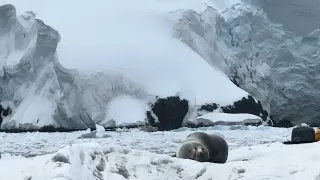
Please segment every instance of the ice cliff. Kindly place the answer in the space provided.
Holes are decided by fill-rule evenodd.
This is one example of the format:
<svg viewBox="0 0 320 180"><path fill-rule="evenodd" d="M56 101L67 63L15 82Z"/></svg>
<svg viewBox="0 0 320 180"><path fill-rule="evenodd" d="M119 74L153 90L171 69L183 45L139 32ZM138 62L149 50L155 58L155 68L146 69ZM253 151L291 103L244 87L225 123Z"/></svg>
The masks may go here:
<svg viewBox="0 0 320 180"><path fill-rule="evenodd" d="M190 120L206 112L211 112L215 110L226 112L252 113L259 116L267 121L267 114L259 102L246 92L238 88L221 72L199 60L195 62L199 67L206 66L201 72L205 75L213 74L213 82L209 83L205 80L199 84L191 84L201 92L206 93L201 87L214 87L215 83L219 82L221 91L217 87L207 96L203 100L198 98L206 94L199 94L188 96L185 90L162 93L159 89L158 94L153 91L147 91L145 87L136 81L132 81L119 73L98 72L91 74L80 73L76 70L64 68L60 63L57 48L61 38L60 33L56 30L35 17L35 13L29 11L17 17L15 6L11 5L4 5L0 7L1 27L1 61L2 65L1 78L2 120L1 129L30 129L47 128L48 132L52 128L77 129L94 128L96 123L105 127L134 126L147 123L158 127L162 130L179 128L183 125L190 124ZM164 105L159 109L157 105L162 102L171 106ZM124 117L120 114L130 114ZM200 76L193 79L204 78ZM167 98L164 94L171 96Z"/></svg>
<svg viewBox="0 0 320 180"><path fill-rule="evenodd" d="M296 123L306 122L315 125L319 125L320 112L319 99L319 36L320 31L316 30L304 36L299 36L295 33L284 29L282 25L270 21L263 8L268 1L246 1L247 5L237 4L230 8L219 14L215 9L208 7L206 11L200 13L190 10L184 13L176 27L176 36L202 56L206 61L222 70L240 87L261 100L263 105L277 122L287 120Z"/></svg>
<svg viewBox="0 0 320 180"><path fill-rule="evenodd" d="M174 129L185 125L189 126L192 119L205 113L214 111L232 113L248 113L258 115L266 122L270 113L276 121L286 119L296 123L302 122L313 123L318 123L317 119L320 115L318 92L319 87L317 70L319 31L315 31L308 35L299 37L284 30L281 25L277 25L270 21L261 6L239 3L222 11L208 5L201 10L188 7L183 9L175 8L168 9L172 24L170 34L173 38L181 41L203 58L198 58L182 47L167 52L160 48L159 52L154 50L139 57L150 59L152 52L167 56L157 57L167 65L171 63L169 59L174 58L196 69L205 65L191 64L195 61L182 61L187 57L191 57L200 63L208 63L213 69L206 68L201 71L193 72L187 67L180 71L189 72L188 76L177 71L178 66L174 64L169 68L165 66L161 67L157 64L146 66L147 69L127 75L105 71L92 74L85 74L75 69L66 68L60 63L59 48L58 44L64 36L44 21L37 19L34 12L30 11L18 16L14 5L4 5L0 7L0 62L2 67L0 80L1 90L2 122L1 129L29 129L50 126L57 128L76 129L94 128L96 123L106 127L148 123L161 129ZM135 110L137 119L129 120L131 115L118 117L119 114L129 113L133 107L140 107ZM173 87L164 93L158 90L166 86ZM158 44L175 44L175 41L162 42L158 38ZM179 87L173 83L181 81L176 79L183 76L187 79L182 79ZM119 113L109 112L116 109L114 104L118 104ZM135 55L140 53L133 53L132 49L128 49L128 54ZM131 67L136 68L142 61L138 61ZM152 76L154 80L147 80L145 76ZM136 45L125 39L129 46ZM182 51L189 55L180 56ZM191 84L194 89L185 88ZM189 78L191 82L182 82ZM152 34L145 34L149 39ZM147 47L153 44L143 44ZM172 80L172 74L176 77ZM154 86L153 90L149 89Z"/></svg>

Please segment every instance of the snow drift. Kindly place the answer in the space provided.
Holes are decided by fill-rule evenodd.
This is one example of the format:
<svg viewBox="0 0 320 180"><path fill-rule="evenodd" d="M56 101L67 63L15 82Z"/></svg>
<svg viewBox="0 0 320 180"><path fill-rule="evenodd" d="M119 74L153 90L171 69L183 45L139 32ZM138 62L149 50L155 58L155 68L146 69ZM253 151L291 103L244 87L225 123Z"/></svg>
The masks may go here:
<svg viewBox="0 0 320 180"><path fill-rule="evenodd" d="M225 74L214 66L210 66L203 58L176 38L172 37L173 29L180 17L179 12L171 13L181 8L189 9L195 5L190 3L141 1L123 6L124 1L108 2L102 7L92 4L78 4L95 13L83 15L82 8L76 9L69 7L72 3L62 6L40 6L36 0L32 6L18 1L10 1L13 5L1 5L0 44L4 50L0 54L2 67L1 74L1 99L9 105L3 111L10 111L2 114L1 129L30 129L51 126L55 128L78 129L94 128L96 123L105 127L124 126L138 122L146 122L141 114L148 114L147 123L157 126L164 130L179 128L187 121L203 114L203 110L236 113L251 113L261 117L266 121L268 114L259 102L248 93L234 85ZM156 105L159 99L170 105L170 97L177 97L184 102L182 114L176 113L180 117L173 120L169 118L175 109L167 106L159 112ZM197 7L200 12L208 7L201 0ZM210 5L224 8L230 6L234 2ZM91 29L83 28L84 20L87 24ZM70 24L64 22L68 22L76 16L79 16ZM99 19L105 21L107 25L98 23ZM130 115L119 117L119 112ZM57 14L54 7L58 8L61 12ZM21 8L17 14L15 6ZM98 21L90 21L93 17ZM103 12L103 16L96 15ZM75 11L70 13L70 8ZM83 37L83 42L78 40Z"/></svg>

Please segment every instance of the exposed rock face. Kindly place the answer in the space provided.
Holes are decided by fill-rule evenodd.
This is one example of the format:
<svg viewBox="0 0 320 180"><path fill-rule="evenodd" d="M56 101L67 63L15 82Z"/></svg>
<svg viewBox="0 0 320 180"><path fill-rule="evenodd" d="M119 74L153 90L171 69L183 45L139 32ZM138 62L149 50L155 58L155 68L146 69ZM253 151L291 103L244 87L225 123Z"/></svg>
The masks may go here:
<svg viewBox="0 0 320 180"><path fill-rule="evenodd" d="M238 101L234 102L234 104L232 105L224 106L220 106L214 103L210 104L202 105L199 110L199 111L203 111L204 110L208 112L212 112L220 107L222 112L227 113L235 114L240 113L245 113L257 115L263 119L263 121L267 121L268 116L268 112L264 110L262 106L260 101L256 101L250 94L246 99L245 97Z"/></svg>
<svg viewBox="0 0 320 180"><path fill-rule="evenodd" d="M216 123L209 122L203 123L203 122L195 124L187 120L189 119L193 119L201 115L217 110L220 112L235 114L240 113L245 113L252 114L256 115L260 117L266 122L270 121L267 111L264 110L260 102L255 100L250 94L247 98L243 98L235 102L231 105L225 106L220 106L219 104L213 103L201 105L197 105L196 108L190 108L188 101L177 96L170 97L166 98L160 98L155 102L150 111L147 112L147 118L150 125L158 127L159 130L171 130L179 128L185 126L194 128L199 127L208 126L212 126ZM253 124L255 123L248 123L245 125L260 125L261 123ZM186 113L194 114L188 117ZM191 112L196 110L196 113Z"/></svg>
<svg viewBox="0 0 320 180"><path fill-rule="evenodd" d="M10 106L11 102L3 102L1 103L0 101L0 126L2 122L3 120L3 119L11 115L13 110L14 110L14 108L11 104Z"/></svg>
<svg viewBox="0 0 320 180"><path fill-rule="evenodd" d="M156 101L151 110L147 112L147 117L149 122L151 126L156 126L160 130L171 130L176 129L182 127L183 120L189 109L188 101L184 99L180 99L180 97L178 96L174 96L172 97L164 98L160 98ZM156 117L153 116L155 115Z"/></svg>
<svg viewBox="0 0 320 180"><path fill-rule="evenodd" d="M228 75L233 82L238 86L251 94L259 100L266 111L273 115L275 121L278 122L283 119L289 119L295 124L299 124L303 122L310 124L319 122L320 116L320 93L319 54L319 44L320 31L317 30L299 38L296 33L289 32L280 25L273 24L264 12L265 4L270 1L254 1L246 0L244 1L252 3L256 6L238 4L220 14L215 9L208 7L204 12L200 14L192 10L186 11L176 25L174 33L176 37L180 39L200 55L210 64L217 67Z"/></svg>
<svg viewBox="0 0 320 180"><path fill-rule="evenodd" d="M282 120L278 121L280 122L275 123L274 127L275 126L276 127L286 127L287 128L295 126L291 123L291 121L284 119Z"/></svg>

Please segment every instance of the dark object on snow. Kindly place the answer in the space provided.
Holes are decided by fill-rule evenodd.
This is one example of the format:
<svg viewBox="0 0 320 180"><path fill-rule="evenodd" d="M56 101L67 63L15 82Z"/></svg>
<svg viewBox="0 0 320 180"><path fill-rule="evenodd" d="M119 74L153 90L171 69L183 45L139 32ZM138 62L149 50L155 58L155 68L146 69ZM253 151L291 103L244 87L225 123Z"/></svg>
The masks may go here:
<svg viewBox="0 0 320 180"><path fill-rule="evenodd" d="M265 110L264 110L260 101L256 102L255 98L253 96L249 95L247 97L243 97L242 99L235 102L231 105L223 106L221 106L215 103L211 103L203 105L199 108L199 112L200 111L212 112L220 107L221 111L225 113L237 114L240 113L246 113L255 115L261 117L263 121L266 121L268 117L268 112Z"/></svg>
<svg viewBox="0 0 320 180"><path fill-rule="evenodd" d="M284 142L284 144L294 144L311 143L316 142L315 137L315 131L312 127L308 126L298 126L294 128L293 128L291 136L291 141Z"/></svg>
<svg viewBox="0 0 320 180"><path fill-rule="evenodd" d="M182 125L183 120L189 109L189 103L186 99L182 99L181 100L179 96L169 96L171 97L163 98L159 98L152 107L151 111L147 111L147 118L150 125L154 127L157 127L159 131L163 131L177 129L183 126ZM158 121L154 118L152 114L153 114L158 117Z"/></svg>
<svg viewBox="0 0 320 180"><path fill-rule="evenodd" d="M273 127L282 127L287 128L294 127L294 123L293 125L291 121L286 119L283 119L281 120L273 125L275 126Z"/></svg>
<svg viewBox="0 0 320 180"><path fill-rule="evenodd" d="M6 117L12 113L12 111L10 107L9 106L5 108L1 105L0 106L0 115L1 113L0 120L0 124L1 126L4 117Z"/></svg>
<svg viewBox="0 0 320 180"><path fill-rule="evenodd" d="M209 124L201 123L197 124L189 122L187 124L183 123L185 117L189 110L189 101L180 97L177 95L164 98L158 98L152 106L150 111L147 111L147 120L150 126L157 127L159 131L168 131L185 127L197 128L202 127L212 126L215 124ZM246 113L256 115L260 117L266 122L268 118L268 112L263 109L261 102L256 100L253 96L249 95L229 105L223 106L213 102L204 104L197 108L197 115L200 116L207 113L212 112L219 108L225 113L237 114L240 113ZM251 125L258 126L262 124L262 121L257 123L245 123L245 125Z"/></svg>

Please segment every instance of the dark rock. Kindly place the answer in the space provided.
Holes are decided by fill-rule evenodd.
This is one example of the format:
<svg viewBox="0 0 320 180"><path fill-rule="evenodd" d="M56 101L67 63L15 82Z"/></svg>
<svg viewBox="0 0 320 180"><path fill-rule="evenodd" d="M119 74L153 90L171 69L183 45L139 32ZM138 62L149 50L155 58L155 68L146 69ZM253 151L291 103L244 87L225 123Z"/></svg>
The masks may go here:
<svg viewBox="0 0 320 180"><path fill-rule="evenodd" d="M311 123L310 126L313 127L320 127L320 122L313 122L315 123Z"/></svg>
<svg viewBox="0 0 320 180"><path fill-rule="evenodd" d="M232 79L229 79L238 87L240 87L239 83L237 81L235 76L233 76Z"/></svg>
<svg viewBox="0 0 320 180"><path fill-rule="evenodd" d="M51 133L58 132L68 132L83 131L87 129L68 129L60 127L56 128L58 127L50 126L43 126L45 127L37 128L35 127L31 129L19 129L15 128L9 129L0 129L0 132L13 133L31 132L47 132Z"/></svg>
<svg viewBox="0 0 320 180"><path fill-rule="evenodd" d="M40 128L39 127L35 127L27 129L19 129L15 128L5 129L0 129L0 132L13 133L33 132L44 132L48 133L61 132L73 132L80 131L84 131L87 129L72 129L59 127L49 126L45 126ZM137 128L141 126L135 125L134 126L116 127L105 128L106 131L115 131L118 129L128 129ZM90 131L95 131L97 129L93 127L94 128L89 128L92 130ZM106 138L109 136L107 135L103 137Z"/></svg>
<svg viewBox="0 0 320 180"><path fill-rule="evenodd" d="M182 125L183 120L189 109L188 101L184 99L180 99L180 97L178 96L170 96L172 97L163 98L159 98L152 107L151 110L152 112L148 111L147 114L147 118L150 125L158 128L158 130L171 130L180 128ZM158 121L153 117L152 113L153 114L158 118Z"/></svg>
<svg viewBox="0 0 320 180"><path fill-rule="evenodd" d="M12 113L12 111L10 107L8 106L7 108L3 108L2 104L1 106L0 104L0 116L1 114L0 119L0 127L3 121L3 118L1 117L6 117Z"/></svg>
<svg viewBox="0 0 320 180"><path fill-rule="evenodd" d="M203 105L199 108L199 111L203 111L212 112L217 109L218 109L218 105L215 103L211 103Z"/></svg>
<svg viewBox="0 0 320 180"><path fill-rule="evenodd" d="M159 98L156 102L152 107L151 111L147 111L147 119L150 125L159 129L157 130L171 130L181 128L183 120L189 109L188 101L184 99L180 99L178 95L166 98ZM267 121L268 115L268 111L264 110L260 101L256 101L250 94L247 98L243 97L241 100L237 101L232 105L225 106L221 106L215 102L202 105L200 107L197 111L197 115L199 116L209 112L213 112L215 110L219 108L225 113L237 114L238 113L246 113L256 115L260 117L263 121ZM188 122L182 126L194 128L213 126L213 124L207 123L200 123ZM243 125L249 125L258 126L262 124L262 122L255 122L251 123L247 122ZM268 124L272 125L272 122Z"/></svg>
<svg viewBox="0 0 320 180"><path fill-rule="evenodd" d="M233 103L235 104L226 106L220 106L215 103L206 104L201 106L199 109L199 111L203 111L212 112L220 107L223 112L226 113L236 114L241 113L246 113L256 115L262 118L263 121L266 121L268 116L268 112L265 110L264 110L260 101L256 102L252 95L248 95L248 97L246 98L244 97L240 100Z"/></svg>
<svg viewBox="0 0 320 180"><path fill-rule="evenodd" d="M275 122L274 127L283 127L287 128L295 126L296 125L292 124L290 120L284 119L282 120L278 121L280 122Z"/></svg>
<svg viewBox="0 0 320 180"><path fill-rule="evenodd" d="M241 100L237 101L232 105L221 107L222 111L226 113L230 113L234 114L241 113L246 113L256 115L262 118L263 122L267 120L268 112L264 110L260 101L257 103L253 97L254 96L248 95L248 98L243 97Z"/></svg>
<svg viewBox="0 0 320 180"><path fill-rule="evenodd" d="M244 125L249 126L258 126L262 125L262 122L247 122L245 123L244 124Z"/></svg>
<svg viewBox="0 0 320 180"><path fill-rule="evenodd" d="M123 126L109 127L105 127L105 130L108 131L116 131L116 129L129 129L138 128L142 126L143 126L145 125L135 124L131 124Z"/></svg>
<svg viewBox="0 0 320 180"><path fill-rule="evenodd" d="M209 125L207 124L202 122L198 123L190 122L191 121L187 122L185 126L189 128L195 128L208 127L212 127L216 125Z"/></svg>

